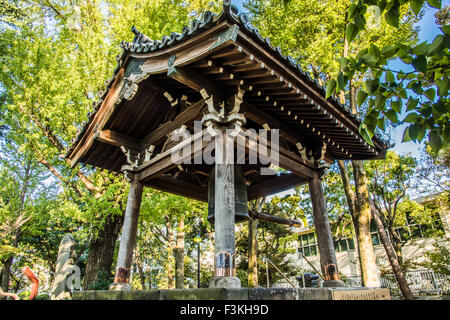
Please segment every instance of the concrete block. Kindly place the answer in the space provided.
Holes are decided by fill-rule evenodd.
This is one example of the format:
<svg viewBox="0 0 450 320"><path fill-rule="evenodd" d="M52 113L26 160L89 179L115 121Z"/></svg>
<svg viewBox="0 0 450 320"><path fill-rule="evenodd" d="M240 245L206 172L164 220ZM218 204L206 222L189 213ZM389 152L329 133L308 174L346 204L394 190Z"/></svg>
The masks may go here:
<svg viewBox="0 0 450 320"><path fill-rule="evenodd" d="M241 288L241 283L239 278L235 277L215 277L211 278L209 287L212 288Z"/></svg>
<svg viewBox="0 0 450 320"><path fill-rule="evenodd" d="M159 300L160 289L151 289L149 290L144 290L126 291L122 291L121 299L124 300Z"/></svg>
<svg viewBox="0 0 450 320"><path fill-rule="evenodd" d="M95 300L121 300L122 291L118 291L102 290L98 290L95 294Z"/></svg>
<svg viewBox="0 0 450 320"><path fill-rule="evenodd" d="M293 288L249 288L249 300L298 300L298 290Z"/></svg>
<svg viewBox="0 0 450 320"><path fill-rule="evenodd" d="M332 300L332 290L328 288L299 288L298 291L298 300Z"/></svg>
<svg viewBox="0 0 450 320"><path fill-rule="evenodd" d="M160 290L160 300L248 300L248 288L200 288L198 289L184 289Z"/></svg>
<svg viewBox="0 0 450 320"><path fill-rule="evenodd" d="M94 290L91 290L87 291L75 291L72 295L72 300L95 300L96 295L96 291Z"/></svg>

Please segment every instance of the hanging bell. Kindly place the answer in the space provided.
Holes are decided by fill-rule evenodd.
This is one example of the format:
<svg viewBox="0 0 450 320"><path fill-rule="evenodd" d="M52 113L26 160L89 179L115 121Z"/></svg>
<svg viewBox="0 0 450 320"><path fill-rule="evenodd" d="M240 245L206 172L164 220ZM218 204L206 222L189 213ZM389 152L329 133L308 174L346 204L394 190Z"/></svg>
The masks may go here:
<svg viewBox="0 0 450 320"><path fill-rule="evenodd" d="M247 187L245 182L244 175L242 168L238 165L234 165L234 174L235 196L235 223L243 222L249 219L248 208L247 204L248 200L247 193ZM214 166L210 171L208 187L208 221L212 224L214 224L215 204L215 168Z"/></svg>

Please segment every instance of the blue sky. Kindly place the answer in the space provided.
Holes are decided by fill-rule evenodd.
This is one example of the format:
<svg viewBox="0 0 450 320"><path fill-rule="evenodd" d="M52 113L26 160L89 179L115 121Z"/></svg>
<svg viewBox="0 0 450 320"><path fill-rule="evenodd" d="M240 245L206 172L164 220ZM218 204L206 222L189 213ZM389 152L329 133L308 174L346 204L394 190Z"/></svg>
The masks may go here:
<svg viewBox="0 0 450 320"><path fill-rule="evenodd" d="M419 43L424 41L431 42L440 31L436 25L434 15L437 10L429 7L425 4L426 9L423 17L418 24L419 28ZM403 125L393 129L390 135L395 145L393 149L396 153L403 154L407 154L409 153L417 158L421 149L423 149L424 145L423 143L419 144L413 142L401 143L404 128L407 125ZM242 5L243 0L234 0L233 3L238 7L240 12L245 11ZM443 7L450 4L450 0L443 0L442 3Z"/></svg>

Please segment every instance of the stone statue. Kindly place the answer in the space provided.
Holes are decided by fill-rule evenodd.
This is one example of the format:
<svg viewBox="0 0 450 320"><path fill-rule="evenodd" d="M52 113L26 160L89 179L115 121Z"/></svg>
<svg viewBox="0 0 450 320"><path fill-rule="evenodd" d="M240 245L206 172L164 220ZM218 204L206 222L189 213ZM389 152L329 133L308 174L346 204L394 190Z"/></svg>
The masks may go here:
<svg viewBox="0 0 450 320"><path fill-rule="evenodd" d="M73 280L75 280L75 287L79 288L80 284L80 275L79 268L74 265L74 251L76 243L74 239L71 234L66 234L61 241L59 248L54 281L51 290L51 300L58 300L62 299L71 298L71 290L73 287Z"/></svg>

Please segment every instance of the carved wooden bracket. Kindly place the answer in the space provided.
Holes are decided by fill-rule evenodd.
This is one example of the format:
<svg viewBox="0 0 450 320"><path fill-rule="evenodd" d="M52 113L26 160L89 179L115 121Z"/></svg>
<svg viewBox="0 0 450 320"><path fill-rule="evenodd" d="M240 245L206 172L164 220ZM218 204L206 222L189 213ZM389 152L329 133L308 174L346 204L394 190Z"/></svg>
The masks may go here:
<svg viewBox="0 0 450 320"><path fill-rule="evenodd" d="M312 156L312 152L311 150L307 150L307 148L303 146L299 141L296 145L297 149L301 156L304 161L308 161L312 162L314 161L314 157Z"/></svg>
<svg viewBox="0 0 450 320"><path fill-rule="evenodd" d="M131 150L131 149L124 146L120 146L122 151L125 155L127 159L127 163L133 168L137 168L141 159L141 153Z"/></svg>

